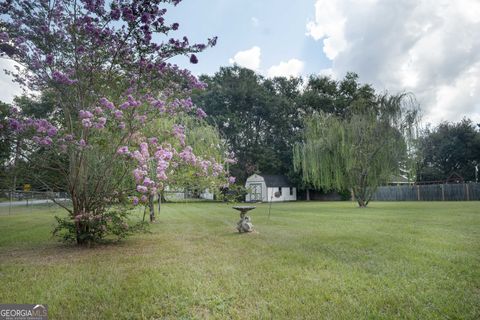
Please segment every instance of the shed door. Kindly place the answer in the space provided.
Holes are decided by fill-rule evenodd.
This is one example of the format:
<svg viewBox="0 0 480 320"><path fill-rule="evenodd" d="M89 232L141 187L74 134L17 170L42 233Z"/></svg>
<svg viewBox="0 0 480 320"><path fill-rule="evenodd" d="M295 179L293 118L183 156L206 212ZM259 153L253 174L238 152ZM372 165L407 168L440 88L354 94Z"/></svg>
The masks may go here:
<svg viewBox="0 0 480 320"><path fill-rule="evenodd" d="M251 201L261 201L263 200L262 195L262 184L260 183L252 183L250 186L252 191L251 196Z"/></svg>

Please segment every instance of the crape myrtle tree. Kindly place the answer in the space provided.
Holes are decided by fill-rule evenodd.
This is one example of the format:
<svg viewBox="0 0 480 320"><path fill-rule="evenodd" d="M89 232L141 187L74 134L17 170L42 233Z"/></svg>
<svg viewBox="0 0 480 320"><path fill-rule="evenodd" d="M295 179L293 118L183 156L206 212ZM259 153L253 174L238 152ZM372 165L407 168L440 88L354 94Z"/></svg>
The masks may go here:
<svg viewBox="0 0 480 320"><path fill-rule="evenodd" d="M358 105L354 112L349 115L338 116L333 114L317 113L306 119L304 135L304 141L295 145L294 150L294 160L295 170L301 172L305 181L325 190L341 190L348 189L352 190L359 206L363 208L367 206L374 192L379 185L386 182L403 167L415 167L415 152L414 143L416 135L417 111L413 97L407 94L392 95L384 94L377 96L375 100L362 106ZM415 172L409 171L413 177Z"/></svg>
<svg viewBox="0 0 480 320"><path fill-rule="evenodd" d="M150 146L146 143L140 143L138 150L131 152L126 146L120 148L118 152L133 160L136 167L133 172L135 181L140 184L143 180L143 185L136 185L137 191L143 193L140 197L134 196L132 200L134 204L140 203L145 205L145 213L148 207L151 222L155 221L154 196L158 193L158 212L160 213L163 195L166 186L173 191L189 189L200 190L208 190L215 193L235 182L235 177L228 177L228 181L224 180L230 163L235 163L233 152L229 152L226 144L219 136L218 131L204 121L199 121L195 117L185 115L180 117L160 118L153 121L143 129L152 137L148 139ZM160 182L155 184L149 177L156 177ZM160 140L165 147L160 150L157 145ZM180 153L175 150L182 150Z"/></svg>
<svg viewBox="0 0 480 320"><path fill-rule="evenodd" d="M40 149L58 162L57 170L64 176L73 206L64 208L70 213L67 219L58 219L59 224L56 231L67 239L86 244L102 239L109 234L121 237L129 231L125 210L115 210L135 191L134 203L144 202L166 184L177 167L190 166L203 171L202 157L193 153L193 149L185 144L173 144L149 134L148 127L159 118L178 117L188 114L204 119L206 113L194 105L189 98L191 92L205 87L188 71L166 62L169 58L180 55L188 56L191 63L198 63L195 53L215 44L216 38L209 39L207 44L190 44L187 36L177 40L171 34L180 27L177 22L167 23L166 7L179 4L179 0L120 1L81 0L46 1L8 0L1 3L0 50L3 56L19 64L17 71L11 73L15 80L32 91L52 93L61 117L35 118L25 116L20 108L12 108L13 115L3 126L22 139L22 157L28 160L29 156ZM171 134L182 140L183 134L172 126ZM130 187L132 171L135 182L134 191ZM224 170L218 173L228 182ZM41 160L31 165L41 167ZM218 164L211 161L209 167Z"/></svg>

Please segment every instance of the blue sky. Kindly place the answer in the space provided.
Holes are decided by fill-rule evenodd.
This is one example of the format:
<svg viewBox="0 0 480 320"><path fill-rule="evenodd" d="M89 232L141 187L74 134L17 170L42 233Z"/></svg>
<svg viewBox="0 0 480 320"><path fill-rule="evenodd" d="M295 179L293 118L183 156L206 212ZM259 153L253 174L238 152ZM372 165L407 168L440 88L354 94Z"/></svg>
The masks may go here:
<svg viewBox="0 0 480 320"><path fill-rule="evenodd" d="M325 74L341 80L348 71L359 73L361 82L372 84L378 91L394 93L406 91L414 94L423 112L425 122L436 124L442 121L459 121L466 116L480 124L480 0L253 0L184 0L176 7L170 7L166 17L171 22L179 22L180 28L174 36L188 36L191 42L205 42L209 37L218 36L218 45L198 55L200 62L196 65L189 64L187 56L176 58L171 61L191 70L197 75L214 73L221 67L235 63L254 70L265 76L304 76L312 74ZM14 95L22 93L6 75L0 74L0 100L11 102ZM12 63L0 58L0 69L12 69Z"/></svg>
<svg viewBox="0 0 480 320"><path fill-rule="evenodd" d="M372 84L377 90L395 93L403 91L412 92L423 110L424 122L436 124L442 121L458 121L467 116L480 124L480 0L302 0L298 1L274 0L253 1L249 0L184 0L179 6L171 10L170 18L180 21L181 31L193 40L200 41L216 34L219 38L218 45L200 55L199 65L189 65L186 59L175 59L181 66L189 68L196 74L206 73L212 74L221 66L229 65L234 62L257 71L265 76L325 74L340 80L349 70L358 73L361 81Z"/></svg>
<svg viewBox="0 0 480 320"><path fill-rule="evenodd" d="M214 35L218 36L218 45L207 50L199 56L200 61L198 65L189 65L184 58L173 60L183 66L191 69L196 74L205 73L212 74L221 66L229 65L229 59L234 57L237 52L248 50L255 46L261 48L261 60L259 70L265 72L273 65L277 65L282 61L286 62L293 58L303 61L305 73L316 73L331 66L331 61L326 58L322 50L322 44L310 37L306 36L306 24L315 18L314 5L316 1L266 0L261 1L243 0L185 0L176 7L170 10L169 18L180 22L179 35L187 35L191 40L201 42Z"/></svg>

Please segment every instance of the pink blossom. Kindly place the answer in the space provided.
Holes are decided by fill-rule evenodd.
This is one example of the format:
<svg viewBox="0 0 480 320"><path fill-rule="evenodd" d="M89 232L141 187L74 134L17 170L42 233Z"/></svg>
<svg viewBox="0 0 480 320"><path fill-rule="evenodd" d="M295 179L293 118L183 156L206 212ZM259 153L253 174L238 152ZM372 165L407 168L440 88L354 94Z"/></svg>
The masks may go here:
<svg viewBox="0 0 480 320"><path fill-rule="evenodd" d="M200 161L199 165L205 175L208 175L208 170L211 164L211 162L207 160L203 160L201 161Z"/></svg>
<svg viewBox="0 0 480 320"><path fill-rule="evenodd" d="M92 127L92 121L91 123L90 119L87 118L82 120L82 125L83 127L88 128Z"/></svg>
<svg viewBox="0 0 480 320"><path fill-rule="evenodd" d="M141 164L144 164L146 159L143 156L140 151L136 150L132 153L132 157L136 160Z"/></svg>
<svg viewBox="0 0 480 320"><path fill-rule="evenodd" d="M149 154L148 145L146 142L142 142L140 145L140 149L141 155L145 158L149 158Z"/></svg>
<svg viewBox="0 0 480 320"><path fill-rule="evenodd" d="M120 147L117 151L117 153L121 155L125 154L129 154L128 146L124 146Z"/></svg>
<svg viewBox="0 0 480 320"><path fill-rule="evenodd" d="M137 116L136 115L136 120L137 120L142 124L144 124L146 122L147 118L147 117L148 116L144 115L139 116L141 115Z"/></svg>
<svg viewBox="0 0 480 320"><path fill-rule="evenodd" d="M119 110L116 110L114 113L114 114L116 118L117 119L121 119L123 116L123 112Z"/></svg>
<svg viewBox="0 0 480 320"><path fill-rule="evenodd" d="M145 171L138 168L137 168L133 170L133 174L136 182L139 183L141 182L144 176L146 176L147 173Z"/></svg>
<svg viewBox="0 0 480 320"><path fill-rule="evenodd" d="M139 198L135 196L133 198L132 196L132 201L133 205L138 205L139 201Z"/></svg>
<svg viewBox="0 0 480 320"><path fill-rule="evenodd" d="M153 197L157 192L157 188L156 187L152 187L150 191L150 193Z"/></svg>
<svg viewBox="0 0 480 320"><path fill-rule="evenodd" d="M72 79L67 75L58 71L54 71L52 74L52 79L57 82L68 85L71 85L77 82L78 82L78 80Z"/></svg>
<svg viewBox="0 0 480 320"><path fill-rule="evenodd" d="M179 154L180 158L185 162L194 165L197 161L196 156L193 154L192 149L190 146L188 146L180 153Z"/></svg>
<svg viewBox="0 0 480 320"><path fill-rule="evenodd" d="M123 130L124 129L126 128L126 124L124 122L120 122L118 126L119 128Z"/></svg>
<svg viewBox="0 0 480 320"><path fill-rule="evenodd" d="M160 100L157 100L153 102L152 105L156 108L162 113L165 112L165 104L164 102Z"/></svg>
<svg viewBox="0 0 480 320"><path fill-rule="evenodd" d="M106 97L100 99L100 104L104 106L106 109L111 110L115 108L113 107L115 107L113 103L108 100L109 99L105 98Z"/></svg>
<svg viewBox="0 0 480 320"><path fill-rule="evenodd" d="M162 160L158 160L157 164L157 168L156 169L157 173L162 172L163 172L168 168L169 164L167 161Z"/></svg>
<svg viewBox="0 0 480 320"><path fill-rule="evenodd" d="M222 172L224 168L222 167L224 166L218 163L214 163L213 167L213 171L217 173L218 174Z"/></svg>
<svg viewBox="0 0 480 320"><path fill-rule="evenodd" d="M155 185L154 181L152 181L149 177L145 177L143 183L144 186L149 187L153 187Z"/></svg>
<svg viewBox="0 0 480 320"><path fill-rule="evenodd" d="M129 108L130 105L129 102L125 102L123 103L118 107L123 110L124 110L128 108Z"/></svg>
<svg viewBox="0 0 480 320"><path fill-rule="evenodd" d="M173 125L173 127L172 132L175 137L179 140L182 146L186 145L185 144L185 137L186 139L184 132L184 127L180 125Z"/></svg>
<svg viewBox="0 0 480 320"><path fill-rule="evenodd" d="M203 109L199 108L197 108L196 113L197 118L202 119L206 117L207 117L207 115Z"/></svg>
<svg viewBox="0 0 480 320"><path fill-rule="evenodd" d="M47 135L51 137L56 135L57 134L57 130L56 128L52 126L53 127L50 127L47 131Z"/></svg>
<svg viewBox="0 0 480 320"><path fill-rule="evenodd" d="M157 159L166 160L168 161L172 159L173 155L173 153L168 150L160 148L155 152L155 158Z"/></svg>
<svg viewBox="0 0 480 320"><path fill-rule="evenodd" d="M11 119L8 119L9 125L12 130L16 132L19 132L23 130L24 128L23 124L21 124L18 120L9 118Z"/></svg>
<svg viewBox="0 0 480 320"><path fill-rule="evenodd" d="M137 186L136 190L141 193L144 193L148 192L148 188L142 185L137 185Z"/></svg>
<svg viewBox="0 0 480 320"><path fill-rule="evenodd" d="M137 107L141 105L141 102L137 100L134 99L132 95L128 95L127 97L129 105L132 107Z"/></svg>
<svg viewBox="0 0 480 320"><path fill-rule="evenodd" d="M40 145L49 146L51 145L53 141L52 140L51 138L47 136L40 140Z"/></svg>
<svg viewBox="0 0 480 320"><path fill-rule="evenodd" d="M100 117L95 124L95 128L99 129L103 129L105 126L106 122L106 118L104 117Z"/></svg>
<svg viewBox="0 0 480 320"><path fill-rule="evenodd" d="M156 137L152 137L147 139L149 144L156 145L158 143L158 139Z"/></svg>
<svg viewBox="0 0 480 320"><path fill-rule="evenodd" d="M236 178L232 176L231 175L228 179L229 184L234 184L236 180Z"/></svg>
<svg viewBox="0 0 480 320"><path fill-rule="evenodd" d="M168 180L168 178L165 172L160 172L158 173L157 174L157 178L162 181Z"/></svg>
<svg viewBox="0 0 480 320"><path fill-rule="evenodd" d="M92 118L93 116L93 115L90 111L80 110L79 112L79 116L81 119L85 119Z"/></svg>

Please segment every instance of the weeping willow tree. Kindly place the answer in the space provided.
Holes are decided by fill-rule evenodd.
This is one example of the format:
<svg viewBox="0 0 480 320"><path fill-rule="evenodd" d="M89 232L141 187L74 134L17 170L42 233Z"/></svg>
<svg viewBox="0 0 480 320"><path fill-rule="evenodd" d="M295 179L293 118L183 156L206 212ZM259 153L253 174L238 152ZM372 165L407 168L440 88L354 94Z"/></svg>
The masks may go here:
<svg viewBox="0 0 480 320"><path fill-rule="evenodd" d="M414 143L417 131L418 117L418 112L413 96L406 94L392 95L383 94L377 97L362 109L356 109L344 118L340 118L331 114L317 113L306 119L303 142L295 144L293 152L295 172L301 172L304 181L324 190L352 190L360 207L366 207L377 187L390 179L402 169L408 168L408 172L413 176L415 150Z"/></svg>

